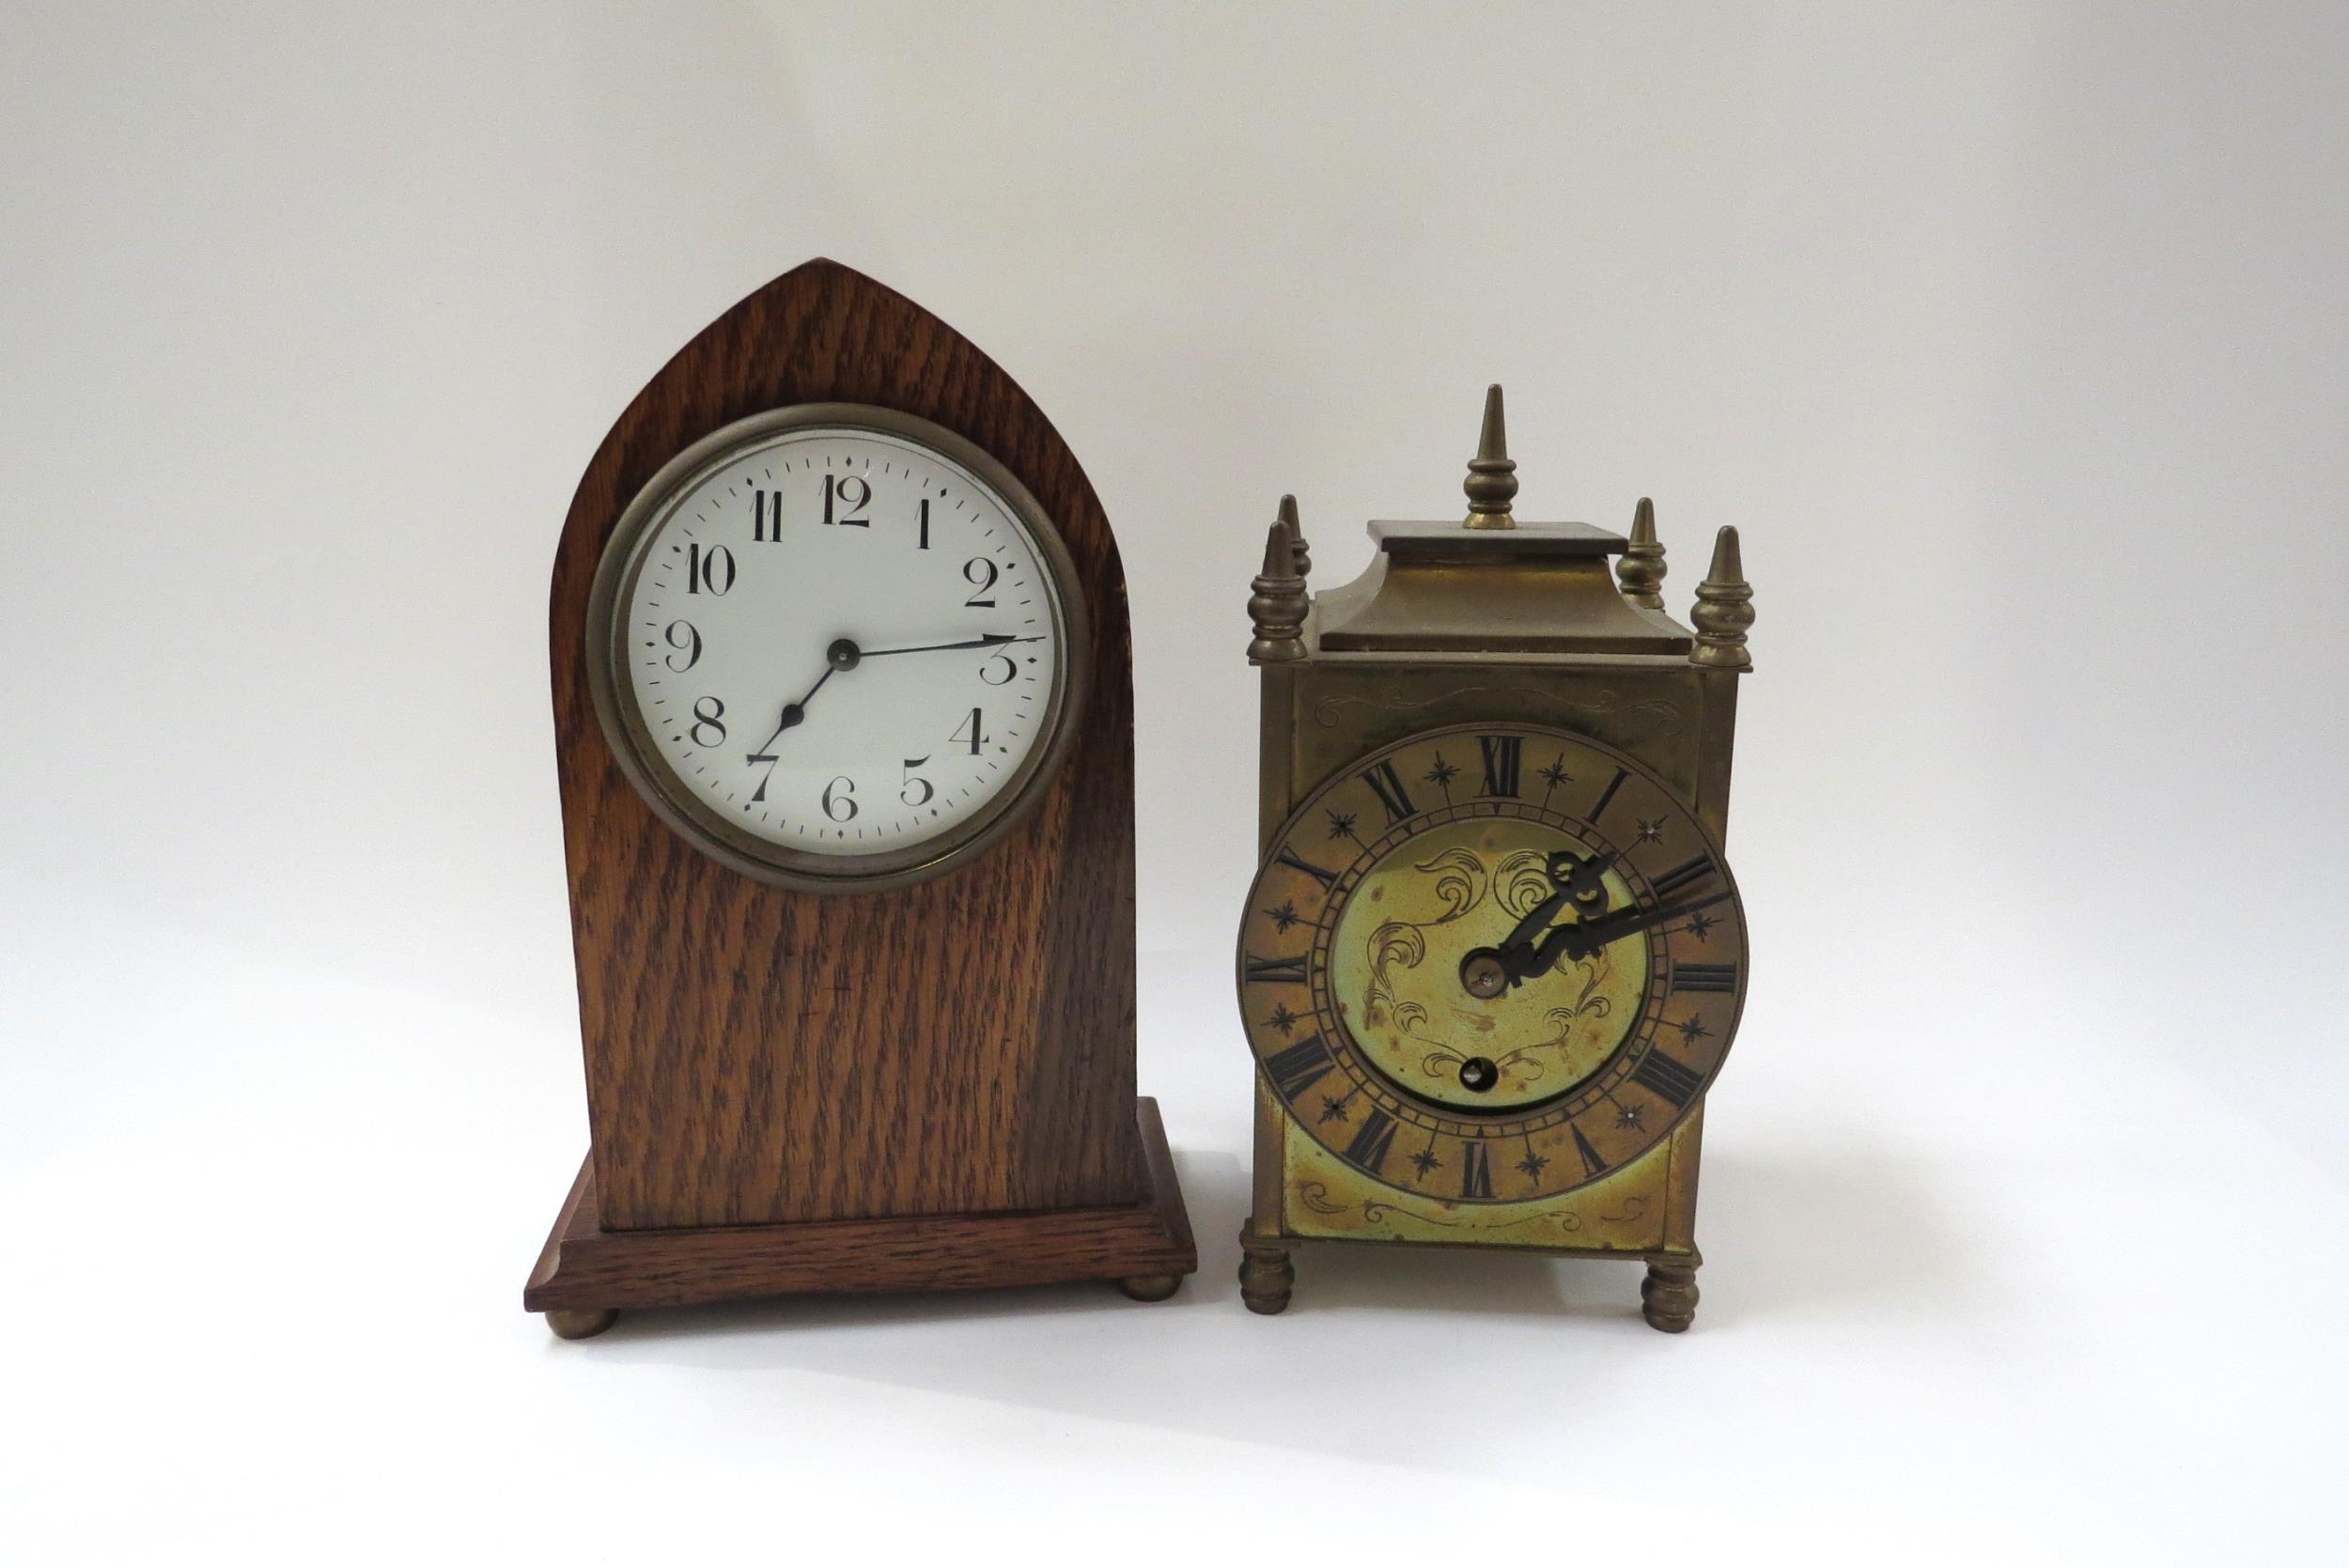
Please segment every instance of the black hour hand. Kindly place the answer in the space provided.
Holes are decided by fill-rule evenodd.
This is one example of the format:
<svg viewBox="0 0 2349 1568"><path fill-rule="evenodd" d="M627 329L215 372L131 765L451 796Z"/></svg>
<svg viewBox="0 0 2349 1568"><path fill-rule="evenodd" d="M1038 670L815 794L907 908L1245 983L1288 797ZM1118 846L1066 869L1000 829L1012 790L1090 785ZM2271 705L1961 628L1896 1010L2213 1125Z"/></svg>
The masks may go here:
<svg viewBox="0 0 2349 1568"><path fill-rule="evenodd" d="M1555 892L1526 912L1499 947L1471 950L1462 960L1461 976L1464 987L1479 998L1491 999L1528 978L1547 971L1553 960L1539 963L1536 940L1570 904L1580 920L1587 921L1604 912L1609 897L1602 877L1621 851L1611 849L1580 861L1565 850L1550 855L1543 867Z"/></svg>

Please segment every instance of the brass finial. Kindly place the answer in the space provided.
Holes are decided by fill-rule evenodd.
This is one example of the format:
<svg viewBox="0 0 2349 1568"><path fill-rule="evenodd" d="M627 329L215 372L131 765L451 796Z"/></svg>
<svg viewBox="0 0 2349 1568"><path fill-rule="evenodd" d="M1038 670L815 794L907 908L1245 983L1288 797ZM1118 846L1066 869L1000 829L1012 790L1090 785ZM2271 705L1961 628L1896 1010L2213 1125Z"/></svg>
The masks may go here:
<svg viewBox="0 0 2349 1568"><path fill-rule="evenodd" d="M1751 659L1746 648L1746 632L1756 617L1750 602L1754 593L1743 576L1738 535L1734 525L1720 528L1707 578L1696 588L1696 602L1689 615L1698 634L1689 659L1693 664L1713 668L1742 670L1751 668Z"/></svg>
<svg viewBox="0 0 2349 1568"><path fill-rule="evenodd" d="M1496 382L1487 388L1477 456L1469 461L1469 475L1462 485L1470 505L1464 526L1474 529L1514 529L1511 503L1519 487L1515 474L1516 463L1506 456L1502 388Z"/></svg>
<svg viewBox="0 0 2349 1568"><path fill-rule="evenodd" d="M1284 494L1281 499L1277 520L1289 530L1295 544L1294 562L1296 575L1301 579L1309 577L1311 565L1310 551L1302 532L1294 494Z"/></svg>
<svg viewBox="0 0 2349 1568"><path fill-rule="evenodd" d="M1643 496L1637 505L1627 548L1617 562L1615 572L1624 594L1631 602L1654 611L1664 608L1659 589L1666 575L1665 550L1657 540L1653 502Z"/></svg>
<svg viewBox="0 0 2349 1568"><path fill-rule="evenodd" d="M1297 567L1302 536L1293 525L1294 503L1284 500L1282 512L1268 530L1262 571L1253 579L1248 606L1255 632L1248 651L1251 663L1283 662L1304 658L1300 633L1308 604L1303 577Z"/></svg>

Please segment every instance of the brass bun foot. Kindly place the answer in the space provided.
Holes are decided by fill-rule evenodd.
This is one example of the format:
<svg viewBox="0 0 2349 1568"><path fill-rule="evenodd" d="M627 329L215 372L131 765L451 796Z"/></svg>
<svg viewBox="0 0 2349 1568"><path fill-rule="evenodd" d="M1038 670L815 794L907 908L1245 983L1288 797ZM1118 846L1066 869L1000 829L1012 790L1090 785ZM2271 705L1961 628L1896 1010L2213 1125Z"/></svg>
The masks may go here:
<svg viewBox="0 0 2349 1568"><path fill-rule="evenodd" d="M619 1314L616 1309L552 1309L543 1313L550 1330L564 1340L583 1340L602 1333L615 1323Z"/></svg>
<svg viewBox="0 0 2349 1568"><path fill-rule="evenodd" d="M1242 1301L1250 1312L1266 1315L1281 1313L1290 1303L1295 1273L1288 1248L1256 1236L1252 1227L1244 1225L1240 1237L1244 1256L1238 1273Z"/></svg>
<svg viewBox="0 0 2349 1568"><path fill-rule="evenodd" d="M1182 1276L1170 1274L1127 1277L1114 1281L1120 1292L1130 1299L1140 1302L1155 1302L1166 1300L1175 1295L1182 1281Z"/></svg>
<svg viewBox="0 0 2349 1568"><path fill-rule="evenodd" d="M1695 1281L1696 1269L1691 1266L1673 1266L1651 1263L1641 1285L1642 1313L1647 1325L1659 1331L1675 1334L1687 1330L1692 1324L1700 1294Z"/></svg>

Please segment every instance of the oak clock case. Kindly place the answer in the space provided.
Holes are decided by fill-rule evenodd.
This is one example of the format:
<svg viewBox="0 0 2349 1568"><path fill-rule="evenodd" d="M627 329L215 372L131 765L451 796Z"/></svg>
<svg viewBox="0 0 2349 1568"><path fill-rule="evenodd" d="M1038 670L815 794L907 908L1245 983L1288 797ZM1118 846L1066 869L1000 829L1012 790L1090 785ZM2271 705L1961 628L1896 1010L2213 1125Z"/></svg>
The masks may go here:
<svg viewBox="0 0 2349 1568"><path fill-rule="evenodd" d="M601 1333L622 1310L790 1295L1104 1281L1143 1301L1169 1296L1197 1255L1157 1106L1134 1088L1132 671L1122 567L1101 504L1050 421L996 365L930 313L850 269L817 259L757 289L695 337L637 396L589 462L562 531L551 592L551 667L591 1144L523 1294L566 1339Z"/></svg>
<svg viewBox="0 0 2349 1568"><path fill-rule="evenodd" d="M1642 1260L1645 1319L1666 1332L1688 1328L1696 1308L1694 1217L1705 1092L1721 1067L1741 1017L1747 973L1744 912L1723 847L1735 693L1752 613L1734 529L1722 530L1688 629L1661 613L1664 554L1644 500L1628 537L1578 523L1518 523L1499 387L1491 389L1461 521L1371 524L1380 555L1361 582L1308 598L1309 557L1292 500L1283 500L1250 603L1263 680L1262 862L1242 918L1236 970L1243 1027L1259 1067L1252 1213L1243 1234L1242 1300L1259 1313L1284 1310L1294 1285L1293 1244L1307 1240L1501 1249Z"/></svg>

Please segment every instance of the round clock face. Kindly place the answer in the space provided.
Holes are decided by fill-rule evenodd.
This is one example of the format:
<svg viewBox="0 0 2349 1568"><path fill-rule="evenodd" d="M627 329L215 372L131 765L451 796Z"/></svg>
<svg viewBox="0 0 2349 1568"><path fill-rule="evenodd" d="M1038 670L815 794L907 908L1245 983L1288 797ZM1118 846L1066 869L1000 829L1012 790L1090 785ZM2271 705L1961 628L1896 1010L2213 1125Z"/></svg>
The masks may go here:
<svg viewBox="0 0 2349 1568"><path fill-rule="evenodd" d="M1082 641L1082 600L1066 548L1032 496L984 452L939 427L886 410L811 404L755 417L714 433L665 467L627 509L606 549L589 611L590 669L598 707L625 770L662 816L707 852L764 879L810 888L871 889L936 874L998 835L1042 790L1070 735Z"/></svg>
<svg viewBox="0 0 2349 1568"><path fill-rule="evenodd" d="M1387 747L1330 778L1283 824L1252 890L1240 939L1238 988L1246 1029L1267 1082L1311 1136L1366 1174L1402 1190L1450 1201L1503 1203L1544 1197L1596 1180L1652 1148L1693 1108L1728 1051L1746 986L1744 917L1720 848L1662 779L1600 743L1546 727L1495 723L1436 730Z"/></svg>

